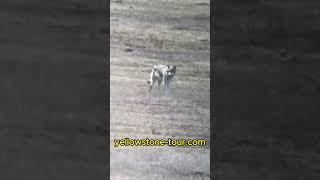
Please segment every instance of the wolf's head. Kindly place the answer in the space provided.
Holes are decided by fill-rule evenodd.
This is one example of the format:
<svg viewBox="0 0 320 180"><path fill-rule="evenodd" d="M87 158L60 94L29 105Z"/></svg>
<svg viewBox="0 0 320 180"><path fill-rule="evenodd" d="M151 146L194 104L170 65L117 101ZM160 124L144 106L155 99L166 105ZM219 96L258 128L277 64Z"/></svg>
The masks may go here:
<svg viewBox="0 0 320 180"><path fill-rule="evenodd" d="M174 76L176 73L176 66L171 67L171 66L168 65L167 74L167 75L172 76Z"/></svg>

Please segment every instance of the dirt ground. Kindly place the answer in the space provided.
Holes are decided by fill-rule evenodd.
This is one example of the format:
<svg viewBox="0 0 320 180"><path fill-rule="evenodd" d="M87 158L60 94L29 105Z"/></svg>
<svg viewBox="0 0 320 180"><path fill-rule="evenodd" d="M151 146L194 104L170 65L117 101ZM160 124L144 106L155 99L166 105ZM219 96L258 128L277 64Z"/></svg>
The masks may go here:
<svg viewBox="0 0 320 180"><path fill-rule="evenodd" d="M106 50L105 1L71 0L52 1L28 0L2 0L0 4L0 97L0 179L106 179L107 170L106 137L104 130L106 122L104 77ZM216 121L215 126L215 176L219 179L255 180L259 179L284 180L306 179L311 180L320 178L319 138L320 126L318 115L320 102L319 45L319 4L316 0L296 1L225 0L216 1L214 47L214 86L215 96L214 100ZM111 141L116 137L142 138L147 137L189 137L203 138L209 141L209 71L208 67L209 49L208 1L169 1L117 0L111 2L111 95ZM176 148L172 147L150 148L111 148L111 174L114 179L142 177L146 179L209 179L209 148ZM155 92L148 93L146 81L152 66L157 63L171 63L177 65L177 75L168 94Z"/></svg>
<svg viewBox="0 0 320 180"><path fill-rule="evenodd" d="M111 1L110 10L110 30L111 34L110 41L110 124L111 152L110 157L111 179L209 179L210 171L209 155L210 131L210 62L209 58L210 54L209 40L210 34L210 6L208 0L195 1L191 0L182 1L166 0L156 1L136 0ZM169 138L178 139L182 138L189 139L205 139L208 145L204 147L191 148L171 147L114 147L113 139L127 138L144 139ZM149 93L147 81L154 64L169 64L177 66L177 74L169 91L155 89Z"/></svg>

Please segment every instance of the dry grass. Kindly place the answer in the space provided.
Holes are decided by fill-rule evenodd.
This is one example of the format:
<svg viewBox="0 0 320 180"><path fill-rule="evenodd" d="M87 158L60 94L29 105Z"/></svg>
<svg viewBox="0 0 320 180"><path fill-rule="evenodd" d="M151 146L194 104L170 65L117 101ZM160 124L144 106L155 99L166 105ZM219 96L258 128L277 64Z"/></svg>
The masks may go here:
<svg viewBox="0 0 320 180"><path fill-rule="evenodd" d="M210 123L209 84L209 29L202 29L192 28L199 23L197 17L203 16L200 25L209 27L209 6L198 5L193 1L156 1L147 2L140 1L123 1L123 3L111 2L111 71L110 75L111 105L111 142L115 138L199 138L206 139L209 144ZM151 147L137 148L111 148L111 178L119 178L146 179L150 178L173 179L182 179L209 178L209 146L202 148ZM169 92L162 91L158 92L156 88L149 94L146 81L154 64L173 64L177 66L177 74Z"/></svg>

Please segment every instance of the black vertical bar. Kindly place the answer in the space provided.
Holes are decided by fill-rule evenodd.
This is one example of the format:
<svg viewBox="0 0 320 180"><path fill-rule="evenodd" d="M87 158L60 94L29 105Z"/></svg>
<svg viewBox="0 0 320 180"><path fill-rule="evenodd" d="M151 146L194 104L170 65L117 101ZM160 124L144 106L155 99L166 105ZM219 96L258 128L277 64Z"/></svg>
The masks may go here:
<svg viewBox="0 0 320 180"><path fill-rule="evenodd" d="M215 123L215 117L213 105L214 93L214 85L213 87L214 81L214 52L213 54L214 48L214 14L213 16L214 8L214 2L216 1L212 0L214 1L210 1L210 179L215 179L214 176L214 165L213 167L214 161L213 163L214 157L214 148L213 150L215 139L214 127Z"/></svg>
<svg viewBox="0 0 320 180"><path fill-rule="evenodd" d="M106 12L105 18L106 26L107 33L106 31L106 48L105 67L105 89L106 95L105 93L106 103L106 119L107 123L106 134L107 136L106 141L107 145L106 154L106 175L107 179L110 179L110 1L108 0L106 0Z"/></svg>

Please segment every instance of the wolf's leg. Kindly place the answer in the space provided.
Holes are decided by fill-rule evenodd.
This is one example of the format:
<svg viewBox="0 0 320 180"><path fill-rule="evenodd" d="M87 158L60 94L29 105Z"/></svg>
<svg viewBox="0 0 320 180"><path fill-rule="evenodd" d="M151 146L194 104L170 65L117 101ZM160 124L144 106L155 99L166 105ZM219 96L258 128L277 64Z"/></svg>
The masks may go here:
<svg viewBox="0 0 320 180"><path fill-rule="evenodd" d="M158 79L158 90L160 90L160 87L162 83L162 79Z"/></svg>
<svg viewBox="0 0 320 180"><path fill-rule="evenodd" d="M149 91L150 93L155 82L154 79L150 85Z"/></svg>
<svg viewBox="0 0 320 180"><path fill-rule="evenodd" d="M166 76L164 79L164 85L167 90L168 87L168 78Z"/></svg>

